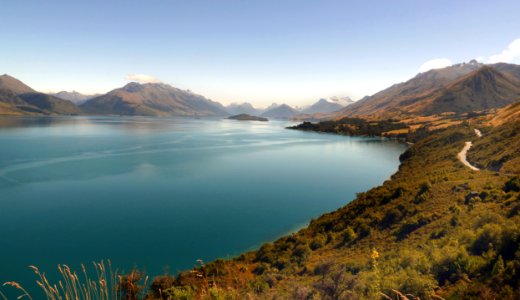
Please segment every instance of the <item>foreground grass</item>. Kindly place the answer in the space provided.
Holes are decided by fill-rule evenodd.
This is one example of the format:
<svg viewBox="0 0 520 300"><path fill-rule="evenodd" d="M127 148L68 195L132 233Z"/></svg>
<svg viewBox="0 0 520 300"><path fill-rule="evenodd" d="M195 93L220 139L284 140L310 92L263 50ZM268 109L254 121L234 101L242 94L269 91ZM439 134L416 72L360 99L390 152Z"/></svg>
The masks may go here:
<svg viewBox="0 0 520 300"><path fill-rule="evenodd" d="M110 259L105 265L105 261L97 262L93 262L93 266L89 271L85 265L81 265L81 271L77 272L66 265L57 265L60 277L57 282L52 283L47 278L44 272L40 271L36 266L29 266L36 276L35 284L40 287L42 293L36 295L32 295L23 287L19 283L12 281L4 283L4 287L7 286L18 290L20 294L17 298L38 299L58 300L65 299L98 300L141 299L145 298L145 290L141 287L146 286L148 278L143 276L138 271L133 271L126 275L122 275L112 269ZM0 296L4 299L9 299L3 294L0 290Z"/></svg>

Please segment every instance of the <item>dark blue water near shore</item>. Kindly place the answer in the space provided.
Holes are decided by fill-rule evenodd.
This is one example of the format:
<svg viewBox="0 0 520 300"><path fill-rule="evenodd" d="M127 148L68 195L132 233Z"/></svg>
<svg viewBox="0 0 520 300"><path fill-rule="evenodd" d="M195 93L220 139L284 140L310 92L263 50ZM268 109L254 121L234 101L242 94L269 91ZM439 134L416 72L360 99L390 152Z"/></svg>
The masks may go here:
<svg viewBox="0 0 520 300"><path fill-rule="evenodd" d="M37 265L52 276L58 262L76 266L109 257L117 267L127 270L135 266L146 270L152 276L168 270L172 273L192 267L197 259L210 260L219 257L230 257L303 226L311 219L348 203L355 195L381 183L397 170L399 154L405 150L405 146L394 141L386 141L376 138L357 138L288 130L284 129L286 122L250 122L172 118L71 117L67 118L0 118L0 281L15 280L34 288L32 272L26 267L31 264Z"/></svg>

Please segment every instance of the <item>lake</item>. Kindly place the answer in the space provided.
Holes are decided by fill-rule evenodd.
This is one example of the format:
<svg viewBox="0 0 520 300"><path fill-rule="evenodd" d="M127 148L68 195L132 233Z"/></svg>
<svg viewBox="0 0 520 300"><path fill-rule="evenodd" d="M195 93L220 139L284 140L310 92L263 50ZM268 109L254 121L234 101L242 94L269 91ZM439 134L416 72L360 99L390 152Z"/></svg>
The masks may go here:
<svg viewBox="0 0 520 300"><path fill-rule="evenodd" d="M207 261L220 257L232 257L305 226L311 219L345 205L361 192L380 184L398 170L398 157L407 147L401 143L377 138L349 137L284 129L292 122L257 122L211 119L126 117L48 117L44 118L0 118L0 281L16 280L34 290L33 274L28 265L37 265L52 277L59 262L76 267L81 263L110 258L115 266L127 270L137 266L152 276L194 267L198 258Z"/></svg>

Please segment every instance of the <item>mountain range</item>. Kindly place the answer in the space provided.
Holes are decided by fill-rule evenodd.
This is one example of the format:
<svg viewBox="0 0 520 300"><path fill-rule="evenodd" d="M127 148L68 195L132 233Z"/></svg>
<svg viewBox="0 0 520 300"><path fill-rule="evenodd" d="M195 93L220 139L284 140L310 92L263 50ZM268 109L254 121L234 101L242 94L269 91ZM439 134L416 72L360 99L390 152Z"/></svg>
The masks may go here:
<svg viewBox="0 0 520 300"><path fill-rule="evenodd" d="M330 102L325 99L322 98L312 105L302 110L302 113L306 114L325 113L330 113L341 109L345 106L338 103L340 101L334 102Z"/></svg>
<svg viewBox="0 0 520 300"><path fill-rule="evenodd" d="M52 95L62 99L71 101L72 102L77 105L79 105L87 101L88 100L93 98L99 96L99 94L93 95L87 95L74 91L70 92L66 91L62 91L57 93L51 94Z"/></svg>
<svg viewBox="0 0 520 300"><path fill-rule="evenodd" d="M281 104L283 105L278 105L267 109L260 115L263 117L275 119L289 119L299 114L300 112L286 104Z"/></svg>
<svg viewBox="0 0 520 300"><path fill-rule="evenodd" d="M513 103L520 100L520 65L504 64L483 65L473 60L468 63L463 63L440 69L435 69L422 73L403 83L396 84L371 96L366 97L352 104L337 112L327 116L327 118L336 119L344 117L393 118L400 118L418 115L429 115L452 112L457 114L500 107Z"/></svg>
<svg viewBox="0 0 520 300"><path fill-rule="evenodd" d="M392 118L403 118L434 115L449 113L459 114L502 107L520 100L520 65L502 63L485 65L473 60L468 63L463 63L440 69L436 69L421 73L406 82L396 84L375 94L354 102L349 97L334 97L319 100L311 106L300 109L296 109L286 104L273 104L264 110L255 108L249 103L231 104L226 107L203 96L162 83L151 83L141 84L133 82L102 95L83 95L77 92L61 92L54 94L45 94L36 91L19 80L8 75L0 76L0 115L50 115L55 114L74 115L78 114L97 115L189 116L226 116L240 114L258 115L274 119L307 118L319 120L328 119L340 119L346 117L359 117L371 119Z"/></svg>
<svg viewBox="0 0 520 300"><path fill-rule="evenodd" d="M229 105L225 107L227 111L228 112L233 115L246 114L256 116L254 115L258 115L262 113L261 109L254 108L252 104L245 102L240 104L236 103L229 104Z"/></svg>
<svg viewBox="0 0 520 300"><path fill-rule="evenodd" d="M289 119L304 114L330 113L341 109L354 102L348 97L332 97L328 100L323 98L318 100L317 102L309 106L301 108L292 107L286 104L280 104L274 103L264 109L258 109L254 107L249 103L243 103L239 104L235 103L226 106L227 111L232 114L240 114L259 115L270 118L279 119Z"/></svg>

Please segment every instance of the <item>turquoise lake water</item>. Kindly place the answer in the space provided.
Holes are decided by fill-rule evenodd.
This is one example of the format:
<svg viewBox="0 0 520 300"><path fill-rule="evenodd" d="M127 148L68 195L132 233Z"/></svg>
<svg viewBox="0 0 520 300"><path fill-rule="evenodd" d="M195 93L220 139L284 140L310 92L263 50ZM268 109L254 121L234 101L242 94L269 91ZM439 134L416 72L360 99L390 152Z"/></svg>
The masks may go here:
<svg viewBox="0 0 520 300"><path fill-rule="evenodd" d="M355 194L380 184L396 171L399 165L398 156L407 148L402 143L374 138L349 137L283 129L289 122L254 122L212 119L121 117L62 117L58 118L0 118L0 281L16 280L34 289L33 272L26 267L31 264L37 265L52 277L59 262L76 267L80 264L108 258L118 267L127 270L135 266L146 270L149 275L172 273L194 266L198 258L207 261L220 257L231 257L298 229L315 217L343 206L354 198Z"/></svg>

